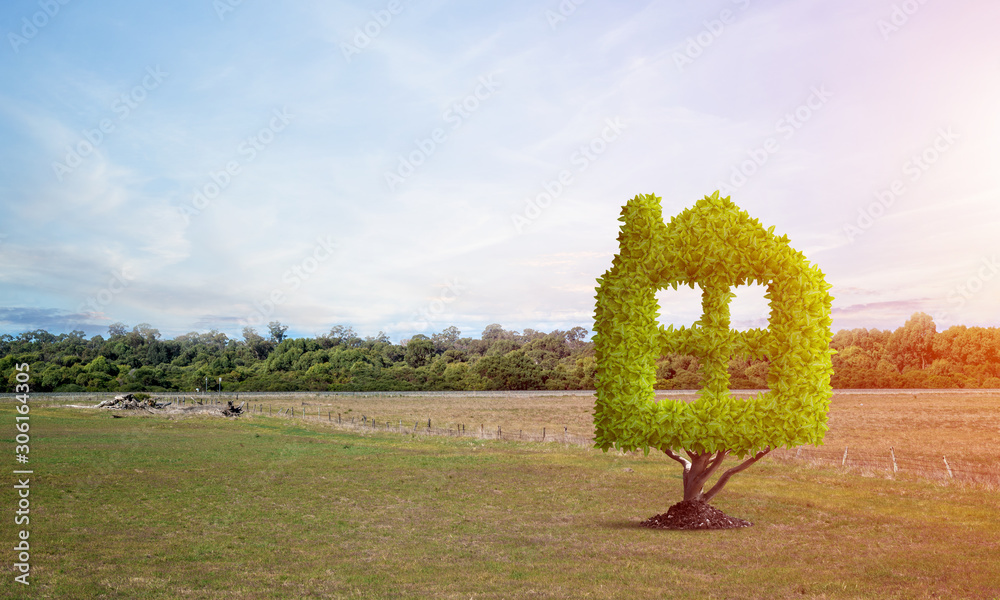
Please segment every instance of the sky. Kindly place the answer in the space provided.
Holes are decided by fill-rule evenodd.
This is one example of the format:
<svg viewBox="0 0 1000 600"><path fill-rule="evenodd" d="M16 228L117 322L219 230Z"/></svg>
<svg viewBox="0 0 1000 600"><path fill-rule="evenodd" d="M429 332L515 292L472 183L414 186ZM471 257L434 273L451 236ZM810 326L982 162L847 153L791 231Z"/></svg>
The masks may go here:
<svg viewBox="0 0 1000 600"><path fill-rule="evenodd" d="M238 339L246 325L263 332L277 319L296 337L321 335L337 324L397 340L454 326L474 338L491 322L517 331L591 328L596 280L612 265L622 205L639 193L660 196L666 220L718 189L820 267L833 288L833 328L896 329L917 311L932 315L939 331L956 324L1000 327L1000 167L1000 44L995 40L1000 4L983 0L802 0L457 2L444 0L294 1L193 0L171 3L63 0L9 0L0 14L0 333L81 331L106 335L109 323L150 324L167 337L216 329ZM692 324L701 313L696 289L659 293L663 323ZM736 288L734 329L766 324L762 287Z"/></svg>

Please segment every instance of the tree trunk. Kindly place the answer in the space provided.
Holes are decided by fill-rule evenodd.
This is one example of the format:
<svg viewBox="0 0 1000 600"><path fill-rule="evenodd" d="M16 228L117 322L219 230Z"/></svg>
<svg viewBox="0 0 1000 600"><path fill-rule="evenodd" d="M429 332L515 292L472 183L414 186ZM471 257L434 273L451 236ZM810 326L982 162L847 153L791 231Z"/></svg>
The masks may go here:
<svg viewBox="0 0 1000 600"><path fill-rule="evenodd" d="M704 492L704 487L710 477L722 464L728 453L725 449L714 453L697 453L685 450L688 458L683 457L669 449L663 451L670 457L684 466L683 479L683 500L707 503L722 490L732 476L746 469L769 452L771 448L766 448L752 457L745 460L740 464L724 472L715 484L708 492Z"/></svg>

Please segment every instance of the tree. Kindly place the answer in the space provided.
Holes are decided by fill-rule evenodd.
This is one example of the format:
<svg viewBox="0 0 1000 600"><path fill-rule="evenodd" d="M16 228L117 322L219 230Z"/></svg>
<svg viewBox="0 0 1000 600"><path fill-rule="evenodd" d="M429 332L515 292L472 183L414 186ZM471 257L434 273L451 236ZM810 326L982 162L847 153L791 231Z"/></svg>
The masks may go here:
<svg viewBox="0 0 1000 600"><path fill-rule="evenodd" d="M127 326L121 322L116 322L109 325L108 330L109 338L113 339L115 338L124 337L128 332Z"/></svg>
<svg viewBox="0 0 1000 600"><path fill-rule="evenodd" d="M285 334L289 326L282 325L279 321L273 321L269 323L268 328L271 340L276 344L280 344L285 338Z"/></svg>
<svg viewBox="0 0 1000 600"><path fill-rule="evenodd" d="M406 364L413 368L418 368L428 363L434 354L434 344L428 337L422 334L417 334L410 339L406 346L405 360Z"/></svg>
<svg viewBox="0 0 1000 600"><path fill-rule="evenodd" d="M913 314L903 327L899 328L890 336L886 350L887 359L894 363L900 373L907 367L923 369L933 361L933 344L936 331L936 327L931 317L925 313L919 312Z"/></svg>
<svg viewBox="0 0 1000 600"><path fill-rule="evenodd" d="M787 236L778 237L717 192L663 224L659 197L636 196L623 208L619 250L609 271L599 280L595 317L595 354L597 362L596 445L605 451L613 447L624 451L658 449L683 466L683 501L706 504L736 475L777 447L821 443L825 432L831 389L830 313L832 298L822 272L789 246ZM695 355L702 363L703 385L697 401L655 400L656 360L665 352ZM767 285L772 317L768 329L730 330L729 319L730 287L750 283ZM662 328L657 320L659 308L655 295L657 289L698 284L702 289L702 316L691 328ZM734 355L770 360L767 378L769 390L746 400L729 394L729 358ZM725 472L707 492L704 487L730 454L743 460Z"/></svg>
<svg viewBox="0 0 1000 600"><path fill-rule="evenodd" d="M461 335L461 331L457 328L453 326L449 326L439 333L432 334L431 338L434 343L435 349L438 353L442 353L454 347Z"/></svg>
<svg viewBox="0 0 1000 600"><path fill-rule="evenodd" d="M518 350L504 355L493 355L482 358L475 363L473 370L488 382L488 389L501 390L521 390L540 389L544 383L544 378L541 368L522 351Z"/></svg>
<svg viewBox="0 0 1000 600"><path fill-rule="evenodd" d="M579 347L585 340L588 330L582 327L578 326L570 329L566 334L566 340L573 348Z"/></svg>
<svg viewBox="0 0 1000 600"><path fill-rule="evenodd" d="M514 339L518 332L510 331L505 331L501 325L496 323L487 325L481 336L482 340L490 342L505 339Z"/></svg>
<svg viewBox="0 0 1000 600"><path fill-rule="evenodd" d="M353 346L357 345L362 341L351 326L335 325L330 330L326 337L334 346L338 345Z"/></svg>
<svg viewBox="0 0 1000 600"><path fill-rule="evenodd" d="M161 335L160 331L158 329L154 328L148 323L141 323L133 328L133 332L144 340L145 343L151 343L160 339Z"/></svg>
<svg viewBox="0 0 1000 600"><path fill-rule="evenodd" d="M256 360L265 360L275 346L267 340L265 340L253 327L247 326L242 329L243 341Z"/></svg>
<svg viewBox="0 0 1000 600"><path fill-rule="evenodd" d="M391 341L387 334L380 330L376 336L367 336L364 341L371 346L387 344L391 344Z"/></svg>

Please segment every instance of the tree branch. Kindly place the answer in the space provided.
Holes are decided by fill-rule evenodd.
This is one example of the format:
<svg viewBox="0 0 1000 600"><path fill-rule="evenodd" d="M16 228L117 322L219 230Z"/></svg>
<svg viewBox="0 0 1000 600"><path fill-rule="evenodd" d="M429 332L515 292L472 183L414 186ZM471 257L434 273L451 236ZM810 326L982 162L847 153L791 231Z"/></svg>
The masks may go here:
<svg viewBox="0 0 1000 600"><path fill-rule="evenodd" d="M709 502L726 484L732 476L746 469L770 452L771 448L769 447L757 453L754 457L746 460L741 464L726 471L719 479L716 483L703 497L704 502Z"/></svg>
<svg viewBox="0 0 1000 600"><path fill-rule="evenodd" d="M692 477L690 489L685 492L686 499L697 500L702 500L702 492L705 484L711 476L722 463L727 455L727 450L721 450L716 453L714 459L710 453L699 455L699 460L692 465Z"/></svg>
<svg viewBox="0 0 1000 600"><path fill-rule="evenodd" d="M689 480L689 476L691 472L692 462L669 449L664 449L665 454L672 459L680 463L683 467L682 482L684 490L688 490Z"/></svg>
<svg viewBox="0 0 1000 600"><path fill-rule="evenodd" d="M665 449L664 452L667 456L676 461L682 464L685 469L686 470L690 468L690 461L673 452L673 451L669 449Z"/></svg>

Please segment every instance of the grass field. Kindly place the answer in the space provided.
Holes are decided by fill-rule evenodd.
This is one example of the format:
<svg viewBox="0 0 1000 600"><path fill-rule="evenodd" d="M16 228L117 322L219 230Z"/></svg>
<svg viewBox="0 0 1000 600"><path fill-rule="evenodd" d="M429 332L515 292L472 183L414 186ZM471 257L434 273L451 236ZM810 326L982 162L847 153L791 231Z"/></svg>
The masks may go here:
<svg viewBox="0 0 1000 600"><path fill-rule="evenodd" d="M947 456L987 464L996 463L1000 439L1000 390L873 390L869 391L836 391L831 402L829 430L825 442L828 447L841 450L846 446L864 451L883 453L891 447L903 455ZM565 426L572 434L592 436L593 395L585 392L538 395L516 392L491 396L475 396L452 393L437 395L387 396L292 394L258 396L243 394L241 398L270 407L275 411L289 408L306 409L308 415L333 413L345 419L366 417L410 426L431 419L435 427L448 428L463 424L471 430L481 425L487 430L495 430L498 424L506 430L539 433L543 427L561 432ZM663 392L658 395L690 399L692 392Z"/></svg>
<svg viewBox="0 0 1000 600"><path fill-rule="evenodd" d="M957 474L986 473L994 486L1000 479L1000 394L992 390L951 391L947 390L886 390L882 391L836 391L831 402L830 421L824 449L806 454L839 460L845 448L850 448L849 464L862 465L865 471L891 470L891 447L903 472L917 470L946 478L945 456ZM586 393L569 393L565 395L535 395L520 393L490 397L465 396L457 393L435 396L369 397L342 395L285 395L263 399L251 397L251 402L261 402L275 410L293 408L311 415L331 413L345 420L366 418L411 427L431 419L435 428L453 428L464 424L468 431L495 431L498 425L511 434L520 431L538 436L544 427L550 435L565 430L578 436L592 437L593 396ZM670 397L692 398L691 392L673 392Z"/></svg>
<svg viewBox="0 0 1000 600"><path fill-rule="evenodd" d="M32 586L27 592L8 575L0 590L2 598L957 598L1000 598L1000 495L987 489L902 477L892 480L769 460L736 477L715 502L720 509L756 523L750 529L709 532L651 531L636 525L679 499L681 486L676 464L660 456L638 457L564 445L337 431L322 423L255 416L238 420L141 416L113 419L109 413L38 405L32 411ZM918 448L937 443L976 454L980 445L996 441L996 398L983 394L993 416L970 399L951 398L953 411L938 412L939 399L886 398L882 417L874 415L878 400L841 398L831 412L831 438ZM395 404L399 417L447 419L442 409L454 411L457 423L519 415L524 424L584 424L587 398L552 398L533 415L528 400L514 397L475 408L487 399L423 399L425 406ZM13 408L4 402L0 415L7 456L12 453ZM348 405L338 398L340 412L376 411L372 404ZM4 485L2 505L12 512L15 502L11 486ZM12 528L4 525L2 544L13 547ZM868 440L863 432L881 430L882 439ZM908 423L918 431L892 430Z"/></svg>

